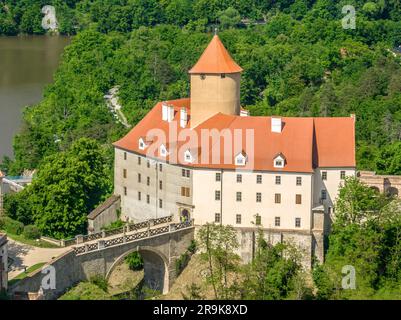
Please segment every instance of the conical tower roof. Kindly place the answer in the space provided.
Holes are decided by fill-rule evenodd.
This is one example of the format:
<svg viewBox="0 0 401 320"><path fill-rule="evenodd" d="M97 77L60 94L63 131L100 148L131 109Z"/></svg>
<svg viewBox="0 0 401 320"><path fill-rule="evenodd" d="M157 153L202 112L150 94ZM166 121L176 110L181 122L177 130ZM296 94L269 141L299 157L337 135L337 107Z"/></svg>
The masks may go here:
<svg viewBox="0 0 401 320"><path fill-rule="evenodd" d="M191 74L196 74L201 73L210 74L233 73L238 73L244 71L232 58L218 36L219 35L215 35L203 53L198 61L189 72Z"/></svg>

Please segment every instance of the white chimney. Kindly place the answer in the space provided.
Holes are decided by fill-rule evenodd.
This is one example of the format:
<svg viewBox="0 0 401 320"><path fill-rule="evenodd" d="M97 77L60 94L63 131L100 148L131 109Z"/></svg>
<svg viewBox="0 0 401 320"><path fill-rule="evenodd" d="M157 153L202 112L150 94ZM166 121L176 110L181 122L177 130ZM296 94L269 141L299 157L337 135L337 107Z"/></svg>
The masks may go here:
<svg viewBox="0 0 401 320"><path fill-rule="evenodd" d="M282 129L282 122L281 118L276 118L272 117L271 120L271 132L277 133L281 133Z"/></svg>
<svg viewBox="0 0 401 320"><path fill-rule="evenodd" d="M183 129L184 128L187 126L187 110L185 108L181 108L180 115L180 125Z"/></svg>
<svg viewBox="0 0 401 320"><path fill-rule="evenodd" d="M167 107L167 121L169 122L173 121L174 117L174 107L170 105L170 106Z"/></svg>
<svg viewBox="0 0 401 320"><path fill-rule="evenodd" d="M244 109L241 109L240 111L240 115L241 117L245 117L249 116L249 111Z"/></svg>
<svg viewBox="0 0 401 320"><path fill-rule="evenodd" d="M168 106L164 101L162 104L162 119L163 121L167 121L168 119Z"/></svg>

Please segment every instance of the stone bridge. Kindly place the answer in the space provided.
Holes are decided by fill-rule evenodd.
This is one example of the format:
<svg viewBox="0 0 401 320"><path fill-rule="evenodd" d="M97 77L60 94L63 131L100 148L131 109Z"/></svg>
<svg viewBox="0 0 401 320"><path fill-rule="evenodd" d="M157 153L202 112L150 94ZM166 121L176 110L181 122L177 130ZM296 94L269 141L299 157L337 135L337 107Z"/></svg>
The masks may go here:
<svg viewBox="0 0 401 320"><path fill-rule="evenodd" d="M53 269L55 276L55 289L48 289L43 285L44 299L54 299L58 297L71 287L81 281L89 280L92 276L101 275L107 279L118 264L131 252L138 251L144 260L144 282L146 286L166 294L176 278L176 261L187 249L194 237L194 228L193 221L181 223L170 223L128 233L119 234L115 236L90 241L82 245L74 247L63 255L52 260L40 270L35 271L26 278L21 280L8 290L16 297L41 291L44 279L48 279Z"/></svg>

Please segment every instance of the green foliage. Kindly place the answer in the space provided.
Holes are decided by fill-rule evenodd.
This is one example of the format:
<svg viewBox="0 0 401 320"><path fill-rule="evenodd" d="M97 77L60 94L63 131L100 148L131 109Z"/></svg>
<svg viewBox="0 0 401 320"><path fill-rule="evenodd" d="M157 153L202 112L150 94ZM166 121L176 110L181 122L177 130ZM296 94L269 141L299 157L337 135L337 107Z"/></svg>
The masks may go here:
<svg viewBox="0 0 401 320"><path fill-rule="evenodd" d="M324 265L314 265L313 278L317 291L317 298L322 299L381 299L391 297L396 297L396 293L389 296L388 292L395 292L401 283L401 220L400 201L390 198L386 199L354 179L347 179L339 195L336 208L336 218L333 225L333 231L329 238L329 246ZM343 290L341 283L343 275L342 268L347 265L354 266L356 273L356 290Z"/></svg>
<svg viewBox="0 0 401 320"><path fill-rule="evenodd" d="M95 275L90 278L90 283L94 284L95 285L105 292L108 292L108 283L104 276L99 275Z"/></svg>
<svg viewBox="0 0 401 320"><path fill-rule="evenodd" d="M124 221L120 220L117 220L113 222L106 226L104 226L100 229L107 231L123 227L125 225Z"/></svg>
<svg viewBox="0 0 401 320"><path fill-rule="evenodd" d="M229 281L229 274L237 271L240 260L240 258L235 252L239 245L235 230L232 226L226 225L228 226L207 223L200 228L198 234L198 241L201 251L201 256L204 261L208 263L208 272L207 281L212 285L215 298L218 299L229 299L235 297L237 294L238 289L236 280L232 281Z"/></svg>
<svg viewBox="0 0 401 320"><path fill-rule="evenodd" d="M186 252L182 254L181 254L179 258L177 259L175 264L176 270L177 277L180 274L187 265L190 259L190 255Z"/></svg>
<svg viewBox="0 0 401 320"><path fill-rule="evenodd" d="M125 257L125 261L128 265L131 270L135 271L142 270L144 266L144 262L139 252L136 251L131 253Z"/></svg>
<svg viewBox="0 0 401 320"><path fill-rule="evenodd" d="M187 249L187 250L190 254L194 254L197 250L197 244L195 240L191 240L191 242Z"/></svg>
<svg viewBox="0 0 401 320"><path fill-rule="evenodd" d="M42 234L59 239L73 237L77 234L83 234L86 230L85 225L87 220L86 215L104 200L111 191L111 184L110 169L105 151L95 140L83 138L74 142L69 150L45 158L41 163L33 180L23 191L11 197L6 203L6 209L12 217L26 221L32 222L38 227Z"/></svg>
<svg viewBox="0 0 401 320"><path fill-rule="evenodd" d="M18 235L22 233L24 229L24 224L9 217L5 216L0 216L0 229L3 230L8 233Z"/></svg>
<svg viewBox="0 0 401 320"><path fill-rule="evenodd" d="M246 299L267 300L276 300L283 299L289 296L295 288L295 282L301 268L300 263L300 251L290 244L279 243L274 246L267 243L263 238L262 232L260 232L258 240L257 252L255 258L245 269L245 281L241 284L242 290L242 297ZM302 293L300 298L304 297L307 293Z"/></svg>
<svg viewBox="0 0 401 320"><path fill-rule="evenodd" d="M33 225L28 225L24 227L23 232L23 236L27 239L39 239L41 236L40 230L35 226Z"/></svg>
<svg viewBox="0 0 401 320"><path fill-rule="evenodd" d="M112 297L97 285L90 282L81 282L76 286L72 288L62 296L58 300L112 300Z"/></svg>
<svg viewBox="0 0 401 320"><path fill-rule="evenodd" d="M191 283L191 285L187 285L186 287L187 295L186 293L182 293L183 299L186 300L203 300L204 298L202 294L202 291L200 286L194 283Z"/></svg>

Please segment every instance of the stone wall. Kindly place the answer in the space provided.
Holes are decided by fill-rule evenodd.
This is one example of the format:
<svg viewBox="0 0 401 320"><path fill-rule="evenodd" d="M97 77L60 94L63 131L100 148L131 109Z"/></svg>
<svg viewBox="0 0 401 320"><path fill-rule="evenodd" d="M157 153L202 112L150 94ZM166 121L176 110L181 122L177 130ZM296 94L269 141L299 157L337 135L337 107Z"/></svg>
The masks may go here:
<svg viewBox="0 0 401 320"><path fill-rule="evenodd" d="M315 238L313 233L307 232L297 232L290 230L261 229L263 232L264 238L268 243L275 244L284 242L291 243L298 247L302 253L301 262L304 268L308 270L311 268L312 260L312 256L315 252L317 246L323 248L323 237L319 237ZM243 262L247 263L251 262L254 257L255 251L257 248L257 241L259 233L258 229L254 228L237 228L238 239L240 244L238 252Z"/></svg>
<svg viewBox="0 0 401 320"><path fill-rule="evenodd" d="M359 171L358 176L359 180L369 186L378 190L378 191L396 196L401 197L401 176L391 175L376 175L376 173L372 171Z"/></svg>
<svg viewBox="0 0 401 320"><path fill-rule="evenodd" d="M96 275L108 277L121 260L132 251L139 251L142 255L144 259L145 277L145 283L156 288L166 294L176 277L175 262L180 255L185 252L194 236L194 228L189 229L179 230L171 233L158 235L140 240L79 255L76 255L73 249L53 260L43 268L46 268L49 264L54 267L56 278L56 289L44 290L44 299L56 299L74 285L81 281L87 280ZM38 292L46 275L41 269L36 271L10 288L11 293L19 293Z"/></svg>

